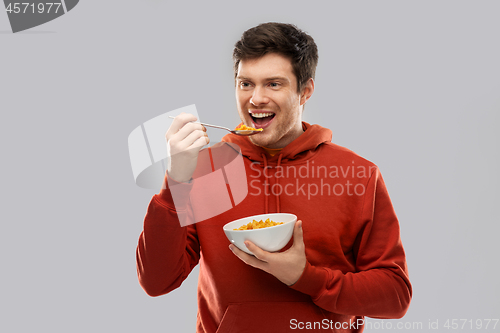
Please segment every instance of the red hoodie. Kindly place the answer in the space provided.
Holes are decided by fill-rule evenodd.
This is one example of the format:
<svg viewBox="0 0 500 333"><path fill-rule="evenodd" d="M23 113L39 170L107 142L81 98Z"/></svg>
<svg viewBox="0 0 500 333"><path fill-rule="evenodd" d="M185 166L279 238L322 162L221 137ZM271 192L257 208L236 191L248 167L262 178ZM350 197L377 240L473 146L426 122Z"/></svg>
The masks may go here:
<svg viewBox="0 0 500 333"><path fill-rule="evenodd" d="M303 122L304 133L273 157L244 137L228 134L222 141L236 144L241 148L248 182L248 194L242 202L222 214L185 227L180 226L177 214L184 214L189 220L196 209L190 202L197 202L191 183L176 184L186 195L186 199L175 206L168 185L151 199L137 249L137 267L140 284L150 296L159 296L178 288L194 267L200 262L197 332L215 333L236 332L290 332L302 329L325 332L362 332L364 316L376 318L401 318L407 311L412 294L403 247L400 238L399 225L381 174L375 165L347 149L331 143L331 131L317 125L310 125ZM225 223L247 216L275 212L295 213L303 223L303 233L307 262L305 270L299 280L292 286L287 286L268 273L247 265L235 256L228 248L229 242L221 228Z"/></svg>

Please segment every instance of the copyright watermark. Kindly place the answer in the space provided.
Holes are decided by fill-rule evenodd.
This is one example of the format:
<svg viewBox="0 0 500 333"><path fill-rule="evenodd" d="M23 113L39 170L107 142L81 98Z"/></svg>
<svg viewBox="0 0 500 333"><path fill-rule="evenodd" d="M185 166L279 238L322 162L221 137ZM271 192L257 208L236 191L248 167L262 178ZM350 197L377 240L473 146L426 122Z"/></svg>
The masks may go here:
<svg viewBox="0 0 500 333"><path fill-rule="evenodd" d="M20 1L4 0L5 10L9 19L13 33L19 32L25 30L44 24L57 18L67 13L71 10L78 4L79 0L36 0Z"/></svg>
<svg viewBox="0 0 500 333"><path fill-rule="evenodd" d="M365 321L365 328L368 330L413 330L447 330L492 330L496 329L499 319L486 319L482 318L470 319L463 319L430 319L426 322L418 321L410 322L406 322L395 320L373 320L369 319Z"/></svg>
<svg viewBox="0 0 500 333"><path fill-rule="evenodd" d="M367 330L430 330L467 330L471 329L480 330L495 330L499 322L499 319L486 319L482 318L474 319L430 319L426 322L418 321L408 321L404 322L399 320L373 320L369 317L367 320L360 318L342 322L330 320L326 318L320 321L299 321L296 319L290 319L290 329L307 330L341 330L357 330L363 327Z"/></svg>
<svg viewBox="0 0 500 333"><path fill-rule="evenodd" d="M376 166L355 165L353 160L351 165L316 165L308 160L306 164L298 166L294 165L279 166L275 167L267 166L263 167L260 163L255 162L250 164L250 168L256 173L250 175L249 188L249 195L258 196L263 193L266 195L306 196L308 200L316 196L363 196L366 191L366 183ZM288 180L282 183L278 182L271 184L270 181L271 178Z"/></svg>
<svg viewBox="0 0 500 333"><path fill-rule="evenodd" d="M325 318L321 321L306 322L300 321L296 319L290 319L290 329L309 330L314 330L323 329L327 330L338 329L336 330L342 329L346 330L348 329L357 330L362 327L363 327L364 323L364 319L350 320L347 322L334 322L333 320L329 320Z"/></svg>

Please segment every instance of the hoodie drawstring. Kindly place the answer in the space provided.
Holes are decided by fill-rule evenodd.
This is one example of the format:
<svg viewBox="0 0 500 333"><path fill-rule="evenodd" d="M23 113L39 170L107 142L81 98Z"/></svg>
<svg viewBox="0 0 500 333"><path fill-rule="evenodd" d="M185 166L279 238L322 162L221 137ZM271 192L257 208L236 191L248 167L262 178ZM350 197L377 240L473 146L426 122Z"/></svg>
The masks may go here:
<svg viewBox="0 0 500 333"><path fill-rule="evenodd" d="M277 209L277 213L280 213L280 200L279 195L276 195L276 201ZM281 160L283 156L281 153L279 154L276 170L280 167ZM276 184L280 185L279 184L279 179L280 178L276 177ZM278 187L279 189L279 186Z"/></svg>
<svg viewBox="0 0 500 333"><path fill-rule="evenodd" d="M266 188L264 188L265 203L265 213L268 214L269 210L268 195L265 194L266 192ZM277 213L281 213L280 206L280 200L279 195L275 194L276 200ZM263 173L265 178L265 173L268 166L268 162L266 157L265 154L262 154L263 159L264 163L264 171ZM280 153L277 164L276 169L280 166L283 155ZM265 186L270 186L270 182L268 185L267 180L266 178L264 182ZM280 185L279 184L279 179L280 178L276 177L276 184ZM269 193L271 194L271 189L269 189Z"/></svg>
<svg viewBox="0 0 500 333"><path fill-rule="evenodd" d="M267 214L269 213L268 208L268 197L266 194L266 188L264 188L265 206L265 214ZM260 155L263 157L264 165L263 173L265 178L265 174L267 167L267 159L265 155L265 154ZM267 186L266 178L264 181L264 186Z"/></svg>

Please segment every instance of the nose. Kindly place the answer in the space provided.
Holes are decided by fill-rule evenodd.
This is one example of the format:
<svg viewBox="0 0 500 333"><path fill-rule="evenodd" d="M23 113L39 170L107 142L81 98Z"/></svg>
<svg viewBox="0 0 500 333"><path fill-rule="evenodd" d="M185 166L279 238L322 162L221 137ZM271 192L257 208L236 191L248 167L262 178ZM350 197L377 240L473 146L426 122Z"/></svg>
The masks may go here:
<svg viewBox="0 0 500 333"><path fill-rule="evenodd" d="M256 87L253 92L252 97L250 101L251 104L255 106L259 106L260 105L269 103L269 99L266 94L264 89L260 87Z"/></svg>

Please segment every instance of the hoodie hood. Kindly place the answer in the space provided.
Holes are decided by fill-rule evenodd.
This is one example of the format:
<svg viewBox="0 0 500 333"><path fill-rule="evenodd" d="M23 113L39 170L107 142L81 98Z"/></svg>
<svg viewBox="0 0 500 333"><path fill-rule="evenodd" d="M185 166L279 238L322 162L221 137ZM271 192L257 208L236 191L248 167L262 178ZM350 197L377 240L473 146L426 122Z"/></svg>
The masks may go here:
<svg viewBox="0 0 500 333"><path fill-rule="evenodd" d="M285 147L281 152L272 157L269 156L263 148L252 143L248 137L235 135L231 133L223 137L222 141L236 144L240 147L242 154L251 160L261 162L265 159L270 162L278 159L282 161L293 160L298 158L309 151L314 150L321 144L325 142L331 142L332 138L332 133L329 129L316 125L311 125L305 122L302 122L304 133Z"/></svg>

